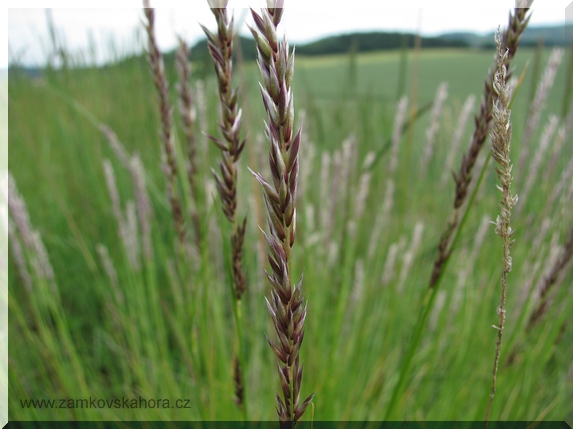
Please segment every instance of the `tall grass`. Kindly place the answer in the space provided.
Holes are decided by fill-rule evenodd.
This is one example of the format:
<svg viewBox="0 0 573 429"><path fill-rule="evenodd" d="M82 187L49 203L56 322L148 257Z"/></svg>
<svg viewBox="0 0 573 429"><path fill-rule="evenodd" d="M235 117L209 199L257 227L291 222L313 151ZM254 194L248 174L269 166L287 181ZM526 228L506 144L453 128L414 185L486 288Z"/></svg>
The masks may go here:
<svg viewBox="0 0 573 429"><path fill-rule="evenodd" d="M296 59L297 77L291 80L294 55L275 35L282 9L271 9L254 18L263 75L253 63L239 66L242 106L233 94L222 91L221 76L231 77L229 70L201 81L184 70L184 48L176 66L149 44L152 74L143 58L132 58L106 67L105 73L95 69L52 71L37 81L16 73L10 75L10 231L9 290L10 331L9 412L12 420L272 420L276 409L283 420L482 420L487 410L491 385L491 358L495 351L491 325L496 323L503 255L490 223L498 211L495 175L482 148L487 141L495 91L490 52L419 51L415 97L396 99L396 86L396 70L406 70L403 52L361 55L351 52L352 83L344 75L347 58ZM555 133L540 125L529 131L525 87L533 87L523 66L534 52L517 48L528 14L516 7L501 42L510 49L504 64L518 80L512 105L512 158L521 153L520 140L529 133L528 159L536 153L545 155L523 168L515 166L513 192L528 188L527 201L519 200L511 220L515 235L499 366L489 420L562 420L571 418L572 330L566 322L573 306L567 287L571 282L571 137L570 116L555 125ZM237 332L233 245L226 201L217 197L225 189L208 173L230 146L206 144L201 135L229 135L219 112L238 112L239 105L253 157L235 157L237 205L247 211L256 206L247 167L258 172L269 211L268 260L262 258L257 244L261 233L254 220L244 227L242 266L248 290L241 298L243 332ZM160 400L161 406L141 408L24 408L21 399L97 399ZM470 95L479 93L485 76L485 93L474 126L459 132L457 111L473 110ZM563 106L559 87L548 85L544 108L537 123L542 125ZM184 99L183 88L195 103L179 121L169 113L174 101ZM237 407L237 355L249 414ZM330 90L328 100L311 91L332 88L332 84L357 86L351 91ZM293 273L304 273L305 297L291 284ZM303 360L305 364L303 391L317 392L313 399L299 400ZM448 99L433 101L441 83L448 82ZM465 156L451 155L451 141L460 141ZM443 182L444 168L457 170L454 181ZM527 172L542 171L544 179L528 183ZM270 348L264 334L272 331L279 335ZM555 83L566 77L563 67L556 67ZM427 116L421 106L436 106L443 104ZM266 160L265 128L272 150ZM181 224L172 201L179 197ZM291 250L296 206L296 245ZM180 398L188 408L170 407ZM450 234L452 208L458 213ZM177 88L166 85L182 77ZM213 32L212 45L222 46Z"/></svg>

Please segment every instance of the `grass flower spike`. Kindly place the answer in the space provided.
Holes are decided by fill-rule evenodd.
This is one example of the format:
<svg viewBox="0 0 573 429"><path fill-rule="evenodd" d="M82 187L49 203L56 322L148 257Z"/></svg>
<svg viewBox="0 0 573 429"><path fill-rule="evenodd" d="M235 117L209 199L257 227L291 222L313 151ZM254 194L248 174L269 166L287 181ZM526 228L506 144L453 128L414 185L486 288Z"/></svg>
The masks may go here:
<svg viewBox="0 0 573 429"><path fill-rule="evenodd" d="M293 137L294 109L291 85L294 67L294 52L290 52L286 38L279 42L276 31L283 12L283 2L269 2L269 7L262 10L262 16L252 11L256 27L251 29L258 46L258 63L263 79L261 86L262 99L268 116L266 124L266 136L270 143L269 159L272 181L267 181L260 174L252 172L263 188L268 214L269 234L263 233L268 246L268 259L271 269L267 274L271 287L271 299L266 302L275 326L277 341L267 340L279 360L278 370L281 382L282 398L277 394L277 413L281 422L296 422L302 416L314 395L301 402L300 397L303 369L298 358L304 335L304 323L306 316L306 306L303 302L302 279L293 287L291 268L291 249L295 240L297 178L299 170L299 159L300 131Z"/></svg>
<svg viewBox="0 0 573 429"><path fill-rule="evenodd" d="M180 245L184 245L186 238L186 232L183 211L178 191L177 173L178 171L172 131L172 110L169 102L168 93L168 85L165 73L163 58L156 41L155 30L155 10L149 6L149 0L144 0L144 12L147 20L145 27L148 39L148 60L158 97L159 110L161 119L161 126L160 137L163 145L162 147L164 160L163 167L167 181L167 190L173 218L175 229L177 233Z"/></svg>
<svg viewBox="0 0 573 429"><path fill-rule="evenodd" d="M492 386L486 417L486 423L489 419L490 411L496 387L496 380L503 330L505 322L505 311L507 280L507 274L512 270L512 262L510 254L510 249L513 242L512 238L514 231L510 225L511 210L517 202L517 195L512 196L510 190L512 179L512 167L510 157L511 130L509 105L511 100L511 96L507 83L507 68L506 63L507 51L498 32L496 39L497 47L497 67L494 77L493 88L497 96L494 102L492 110L492 117L493 127L491 132L492 148L492 155L497 164L495 169L500 183L498 187L502 194L500 205L500 214L497 218L495 232L502 238L503 244L502 286L500 303L497 311L499 318L498 326L493 326L498 331L495 355Z"/></svg>
<svg viewBox="0 0 573 429"><path fill-rule="evenodd" d="M233 364L233 378L235 389L235 402L243 411L244 421L248 420L247 405L245 399L245 390L243 370L245 366L245 360L241 343L243 339L242 330L242 320L241 299L248 286L243 266L243 245L245 236L247 217L240 223L236 215L237 204L238 162L245 145L245 140L241 140L240 136L242 111L238 106L238 90L233 87L233 52L234 20L232 16L229 20L227 9L228 0L209 0L208 3L215 17L218 29L216 35L203 26L202 27L208 39L208 48L214 64L218 85L219 104L221 109L220 128L223 139L208 136L221 151L222 158L219 162L219 173L212 169L221 201L224 214L231 223L232 227L230 240L231 244L232 274L234 301L234 309L238 342Z"/></svg>
<svg viewBox="0 0 573 429"><path fill-rule="evenodd" d="M240 299L247 285L242 263L242 251L246 226L246 216L242 222L237 222L236 216L237 198L237 163L245 145L245 141L240 139L241 120L242 112L238 105L238 91L232 87L233 67L232 59L233 45L234 20L227 17L226 1L216 1L210 0L209 4L218 24L218 31L217 36L202 25L202 27L208 39L209 51L214 62L217 79L221 110L222 110L220 128L225 141L210 136L211 140L221 149L223 160L218 162L220 173L213 171L225 215L233 225L233 229L231 237L234 291L237 299Z"/></svg>

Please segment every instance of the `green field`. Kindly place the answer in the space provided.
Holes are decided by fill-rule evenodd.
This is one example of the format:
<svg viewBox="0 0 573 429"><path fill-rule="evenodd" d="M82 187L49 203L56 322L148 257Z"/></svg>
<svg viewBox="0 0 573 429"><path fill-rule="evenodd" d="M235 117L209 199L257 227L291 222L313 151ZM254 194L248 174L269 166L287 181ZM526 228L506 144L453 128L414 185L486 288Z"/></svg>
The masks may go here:
<svg viewBox="0 0 573 429"><path fill-rule="evenodd" d="M99 69L46 70L39 79L14 70L9 77L9 168L47 250L55 276L53 282L35 271L36 254L24 251L34 286L27 287L12 248L9 264L10 329L9 420L241 420L245 416L233 403L232 359L237 340L245 349L244 379L248 420L273 420L278 381L275 358L264 337L274 332L264 299L269 294L257 217L263 197L246 167L267 174L267 143L263 134L264 111L258 87L259 73L254 63L238 67L234 82L241 83L247 145L239 170L239 216L249 215L244 257L249 287L243 299L244 339L235 336L230 285L229 226L222 214L210 171L216 167L220 151L199 133L219 134L214 74L203 81L205 105L198 108L199 180L202 191L196 211L201 214L201 241L194 240L191 261L178 250L162 171L156 96L146 60L142 56ZM304 273L304 293L308 304L305 340L300 354L305 367L302 397L317 392L304 420L328 420L484 420L491 385L501 273L502 244L493 227L479 227L497 216L500 196L492 161L488 164L440 286L398 399L390 413L388 409L427 299L428 283L440 238L453 205L454 184L448 171L456 171L474 128L471 116L450 166L446 162L462 104L471 93L477 97L472 116L478 111L485 78L492 63L493 51L424 50L296 59L294 81L296 121L304 116L296 243L293 249L295 278ZM571 263L551 291L547 314L528 331L525 324L538 302L536 287L551 267L572 226L571 178L557 198L550 198L573 154L571 127L559 154L551 145L541 161L537 180L512 217L516 241L512 248L513 269L508 276L507 319L492 420L573 420L573 329L568 317L573 311ZM154 258L134 269L122 244L105 180L103 162L109 158L114 169L124 212L135 195L130 175L97 127L100 122L111 126L129 153L140 153L153 209L152 235ZM512 159L517 164L532 94L550 55L548 48L537 58L535 51L521 48L514 59L514 77L524 76L513 103ZM36 409L22 407L21 400L109 398L190 399L188 409L167 408ZM570 52L566 52L531 142L526 168L515 165L513 192L520 196L550 115L562 116ZM382 228L377 228L383 210L396 105L404 93L420 112L400 141L393 205ZM426 130L430 121L429 104L443 81L449 88L427 170L422 174ZM173 113L179 158L181 195L187 209L191 205L184 173L185 146L177 107ZM96 250L100 243L107 247L118 277L112 282ZM175 65L166 63L172 103L176 106ZM369 169L362 164L370 152L376 158ZM479 157L485 160L490 140Z"/></svg>

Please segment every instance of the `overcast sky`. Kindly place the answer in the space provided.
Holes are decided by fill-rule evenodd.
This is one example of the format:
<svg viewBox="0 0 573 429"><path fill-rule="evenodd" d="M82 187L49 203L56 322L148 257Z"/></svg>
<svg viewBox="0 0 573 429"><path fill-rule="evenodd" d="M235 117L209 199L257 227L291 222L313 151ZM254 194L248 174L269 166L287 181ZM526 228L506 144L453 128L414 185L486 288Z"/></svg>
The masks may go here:
<svg viewBox="0 0 573 429"><path fill-rule="evenodd" d="M286 9L281 25L291 43L305 42L327 35L345 32L373 30L392 31L415 31L419 28L424 35L432 35L453 31L470 31L484 33L506 25L508 12L514 5L514 0L480 0L476 2L455 2L448 0L404 0L400 2L385 0L285 0ZM141 27L141 2L134 0L112 0L82 1L83 8L71 8L78 3L68 1L8 0L8 10L0 9L0 22L7 22L8 43L0 43L0 68L6 68L10 56L27 65L43 65L51 45L47 24L45 7L49 7L59 37L71 52L87 52L88 46L95 46L95 55L100 63L110 57L110 45L120 52L133 51L139 45L136 36ZM214 19L205 0L151 0L151 5L159 8L156 13L156 32L161 49L168 50L175 46L177 33L193 43L202 36L199 22L214 30ZM534 4L531 25L558 24L565 22L565 8L572 0L540 0ZM248 30L241 18L250 24L251 18L243 8L250 6L255 8L263 5L265 0L229 0L229 7L235 7L236 18L240 24L240 32L246 34ZM394 8L397 3L402 8Z"/></svg>

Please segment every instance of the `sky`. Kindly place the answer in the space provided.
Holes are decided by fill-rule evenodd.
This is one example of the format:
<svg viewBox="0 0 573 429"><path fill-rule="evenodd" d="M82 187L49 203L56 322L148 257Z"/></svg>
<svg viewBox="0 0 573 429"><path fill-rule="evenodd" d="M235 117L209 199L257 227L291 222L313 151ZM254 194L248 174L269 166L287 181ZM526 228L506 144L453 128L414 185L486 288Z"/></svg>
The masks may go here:
<svg viewBox="0 0 573 429"><path fill-rule="evenodd" d="M79 3L62 0L8 0L8 9L0 9L0 22L6 23L7 34L0 34L9 41L0 40L0 69L6 69L11 57L25 65L44 65L51 45L46 16L51 15L58 39L73 53L93 53L87 56L101 63L113 57L112 50L121 53L138 52L143 44L141 29L142 16L140 0L111 0L83 1L82 8L73 7ZM404 0L400 2L393 0L285 0L285 10L281 26L291 44L302 43L333 34L357 31L419 31L425 35L435 35L445 32L458 31L489 32L507 24L508 11L514 6L514 0L481 0L477 2L454 2L450 0ZM199 23L213 30L215 21L205 0L151 0L151 6L156 8L156 33L161 50L169 50L175 47L177 35L182 35L191 45L203 36ZM569 0L539 0L534 6L530 25L560 24L565 22L567 5L569 19L573 19L573 2ZM258 8L265 4L265 0L229 0L229 7L234 9L240 33L249 34L245 23L253 23L246 7Z"/></svg>

